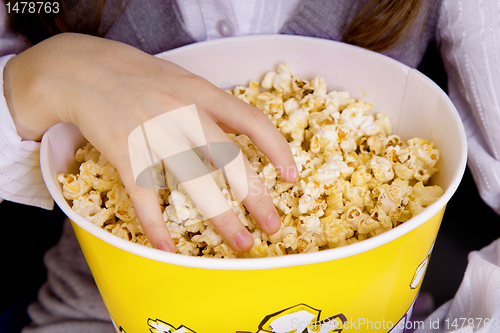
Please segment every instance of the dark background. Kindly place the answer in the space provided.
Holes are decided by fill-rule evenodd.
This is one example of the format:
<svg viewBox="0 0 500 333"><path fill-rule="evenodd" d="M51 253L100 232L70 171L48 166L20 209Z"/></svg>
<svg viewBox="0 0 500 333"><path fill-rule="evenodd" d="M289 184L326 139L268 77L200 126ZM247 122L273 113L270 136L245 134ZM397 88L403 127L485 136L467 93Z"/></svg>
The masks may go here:
<svg viewBox="0 0 500 333"><path fill-rule="evenodd" d="M0 241L0 253L2 265L1 273L2 277L2 283L0 291L0 333L18 333L21 328L30 321L26 313L26 306L36 298L37 291L46 279L46 270L42 260L43 255L50 247L56 243L61 234L64 215L58 207L52 211L14 203L4 200L0 205L0 214L3 237Z"/></svg>
<svg viewBox="0 0 500 333"><path fill-rule="evenodd" d="M0 205L0 212L3 238L0 242L0 254L2 258L2 286L0 300L0 333L10 333L19 332L20 328L29 321L25 311L27 305L36 298L36 292L46 279L46 271L42 261L43 253L56 242L60 236L64 216L57 206L54 212L4 201ZM467 169L459 188L448 204L427 271L420 292L432 295L435 308L452 298L458 289L467 265L467 256L470 251L478 250L500 237L500 216L496 215L480 198L469 170ZM419 70L436 82L445 92L447 79L438 53L435 47L431 46L425 56Z"/></svg>

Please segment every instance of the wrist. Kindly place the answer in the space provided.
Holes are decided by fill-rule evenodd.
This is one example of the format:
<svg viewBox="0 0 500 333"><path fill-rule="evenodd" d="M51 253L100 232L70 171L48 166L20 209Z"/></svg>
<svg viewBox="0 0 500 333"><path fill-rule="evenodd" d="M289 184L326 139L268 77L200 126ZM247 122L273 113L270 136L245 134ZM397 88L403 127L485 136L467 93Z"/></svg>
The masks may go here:
<svg viewBox="0 0 500 333"><path fill-rule="evenodd" d="M45 131L53 125L61 121L68 122L73 122L68 101L76 91L67 88L71 85L71 81L78 74L76 60L82 52L82 42L93 38L85 35L66 33L54 36L39 43L9 60L5 66L3 75L4 81L4 95L19 135L25 140L32 140L39 141Z"/></svg>
<svg viewBox="0 0 500 333"><path fill-rule="evenodd" d="M5 99L18 133L23 140L30 140L39 141L46 129L58 122L47 110L50 110L50 106L45 98L40 98L44 95L38 72L33 70L37 65L35 59L22 53L10 59L5 66L3 71L4 93Z"/></svg>

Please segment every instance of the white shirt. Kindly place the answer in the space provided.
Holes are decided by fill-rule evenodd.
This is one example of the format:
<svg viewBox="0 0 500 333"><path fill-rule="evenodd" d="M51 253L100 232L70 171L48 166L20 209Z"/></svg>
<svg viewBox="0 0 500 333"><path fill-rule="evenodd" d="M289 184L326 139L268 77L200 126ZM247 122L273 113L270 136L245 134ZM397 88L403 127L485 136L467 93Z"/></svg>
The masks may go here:
<svg viewBox="0 0 500 333"><path fill-rule="evenodd" d="M53 209L53 201L43 181L39 164L39 151L40 143L32 141L22 141L21 137L17 134L15 126L7 106L4 95L1 93L0 102L0 202L4 199L11 201L40 207L49 209ZM3 69L8 60L15 54L20 52L29 46L27 39L21 36L13 34L10 29L4 4L0 4L0 67L3 73ZM3 88L3 75L0 78L1 85Z"/></svg>
<svg viewBox="0 0 500 333"><path fill-rule="evenodd" d="M500 20L500 3L496 1L469 1L465 0L449 1L444 0L442 5L438 27L438 32L440 40L440 51L448 76L448 94L462 118L468 139L468 164L483 200L500 215Z"/></svg>
<svg viewBox="0 0 500 333"><path fill-rule="evenodd" d="M188 31L196 41L202 41L215 39L223 37L263 34L276 34L293 12L300 0L185 0L176 2L182 14L184 22Z"/></svg>

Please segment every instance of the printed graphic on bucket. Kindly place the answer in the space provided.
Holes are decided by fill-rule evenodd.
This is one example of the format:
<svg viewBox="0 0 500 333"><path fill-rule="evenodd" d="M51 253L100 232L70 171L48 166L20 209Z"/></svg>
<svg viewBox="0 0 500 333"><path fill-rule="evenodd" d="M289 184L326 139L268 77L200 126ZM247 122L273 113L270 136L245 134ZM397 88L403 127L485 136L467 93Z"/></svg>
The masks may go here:
<svg viewBox="0 0 500 333"><path fill-rule="evenodd" d="M361 319L352 319L348 320L344 314L339 314L320 320L321 311L305 304L299 304L266 316L258 326L257 331L237 331L234 333L341 333L344 329L360 329L369 327L369 321L361 321ZM154 333L199 333L183 325L177 327L159 319L154 319L148 318L148 324L149 332ZM411 325L410 320L415 301L413 302L407 311L396 324L389 322L385 323L389 333L404 333ZM127 333L120 325L119 333Z"/></svg>
<svg viewBox="0 0 500 333"><path fill-rule="evenodd" d="M299 304L265 316L258 326L258 331L237 331L234 333L286 333L290 332L313 333L325 333L342 332L343 325L348 319L342 314L338 314L321 320L321 310L316 309L306 304ZM149 329L151 333L198 333L183 325L177 327L159 319L154 319L149 318L148 323ZM119 333L128 333L120 326Z"/></svg>
<svg viewBox="0 0 500 333"><path fill-rule="evenodd" d="M410 288L412 289L416 289L419 284L422 280L427 268L428 263L433 249L435 244L435 240L426 257L422 262L417 268L413 277L410 283Z"/></svg>
<svg viewBox="0 0 500 333"><path fill-rule="evenodd" d="M266 316L259 325L257 333L266 332L284 333L293 331L300 332L341 332L342 324L348 319L342 314L340 314L326 318L321 321L321 311L305 304L299 304L283 310L282 310ZM254 333L247 331L239 331L239 333Z"/></svg>
<svg viewBox="0 0 500 333"><path fill-rule="evenodd" d="M377 324L360 318L356 319L347 319L345 315L341 313L321 320L321 310L316 309L306 304L299 304L265 316L258 326L257 331L237 331L234 333L340 333L345 329L364 329ZM199 333L183 325L176 327L162 320L149 318L147 322L150 333ZM389 330L388 333L404 333L412 324L410 320L415 302L414 301L406 312L397 323L388 322L384 322L384 326ZM119 333L127 333L120 325Z"/></svg>

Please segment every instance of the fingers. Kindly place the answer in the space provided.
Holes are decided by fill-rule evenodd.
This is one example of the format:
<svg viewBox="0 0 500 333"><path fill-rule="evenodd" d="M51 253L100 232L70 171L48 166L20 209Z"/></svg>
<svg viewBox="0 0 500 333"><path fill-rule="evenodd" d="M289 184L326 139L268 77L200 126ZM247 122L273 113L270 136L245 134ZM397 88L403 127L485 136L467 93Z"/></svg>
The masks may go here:
<svg viewBox="0 0 500 333"><path fill-rule="evenodd" d="M242 224L227 202L218 185L213 178L212 167L204 164L193 150L186 146L186 150L173 156L163 159L165 166L173 175L195 204L204 217L208 218L224 239L226 239L234 250L242 252L248 251L253 245L253 238L246 228ZM169 183L168 186L172 189L178 185ZM199 149L206 154L209 152L204 149Z"/></svg>
<svg viewBox="0 0 500 333"><path fill-rule="evenodd" d="M222 194L216 182L212 178L210 174L190 181L182 183L182 185L191 198L196 204L200 210L210 221L222 236L222 237L228 241L233 249L240 252L245 252L251 249L253 245L253 237L243 225L231 208Z"/></svg>
<svg viewBox="0 0 500 333"><path fill-rule="evenodd" d="M164 133L173 133L173 129L166 131L155 128L154 132L149 126L144 126L150 147L156 159L162 160L165 166L182 186L189 196L206 218L210 219L214 226L236 251L248 251L253 245L253 238L246 228L241 223L226 200L219 187L212 177L211 164L204 165L193 149L196 148L206 159L210 158L216 169L222 170L233 192L239 200L243 200L247 207L264 231L271 234L277 231L280 226L279 217L266 188L241 151L201 108L197 111L197 117L187 115L196 110L192 108L183 108L186 115L180 114L175 123L176 129L187 128L185 122L189 122L190 128L179 131L189 142L176 140ZM175 143L176 148L165 149L164 142ZM178 184L167 184L171 189ZM201 132L204 140L199 139ZM161 122L155 119L156 125ZM174 151L181 153L169 154Z"/></svg>
<svg viewBox="0 0 500 333"><path fill-rule="evenodd" d="M275 126L262 111L219 89L214 87L209 94L203 96L208 103L204 103L205 109L218 123L222 123L226 129L233 129L238 133L242 133L248 135L251 139L271 161L275 167L286 181L291 182L295 182L298 177L298 171L291 151L287 141Z"/></svg>
<svg viewBox="0 0 500 333"><path fill-rule="evenodd" d="M241 151L239 154L231 163L228 163L224 168L225 173L232 190L236 194L237 198L241 200L250 213L256 220L261 227L263 231L269 234L273 234L279 230L281 225L279 215L273 203L268 190L260 178L253 169L248 161Z"/></svg>
<svg viewBox="0 0 500 333"><path fill-rule="evenodd" d="M236 216L227 202L219 187L212 177L212 168L209 162L208 144L205 138L206 132L202 122L210 123L209 127L213 126L217 127L209 117L204 114L201 118L195 107L193 105L170 111L143 124L144 132L138 131L137 138L129 141L139 141L139 136L145 134L153 158L152 162L162 160L166 168L175 178L178 183L168 184L171 190L175 188L180 184L204 216L209 219L219 232L231 245L237 251L248 251L253 244L253 238ZM196 150L207 158L205 165L195 151ZM145 151L145 140L143 145L136 144L137 147L142 146ZM221 135L228 139L222 131L218 129ZM148 163L145 158L146 164L142 163L142 168ZM141 156L146 157L147 153Z"/></svg>
<svg viewBox="0 0 500 333"><path fill-rule="evenodd" d="M260 178L252 168L249 162L245 159L246 163L245 165L246 175L249 185L249 193L243 201L243 203L249 212L256 220L259 224L264 232L268 234L274 234L281 228L281 221L268 190Z"/></svg>
<svg viewBox="0 0 500 333"><path fill-rule="evenodd" d="M232 210L230 210L210 219L211 222L217 230L221 233L222 237L228 241L230 245L235 251L242 252L246 252L250 250L253 246L254 242L253 237L245 227L241 223L236 216Z"/></svg>
<svg viewBox="0 0 500 333"><path fill-rule="evenodd" d="M132 184L124 184L126 187L129 194L137 217L147 237L154 248L175 253L176 251L176 247L171 237L163 218L159 203L154 189L150 189L142 188L135 184L135 182Z"/></svg>
<svg viewBox="0 0 500 333"><path fill-rule="evenodd" d="M243 153L216 124L210 121L202 121L203 125L203 129L209 142L210 152L215 168L223 170L225 177L237 199L241 200L250 213L257 221L265 233L272 234L278 231L281 225L279 216L266 187L258 175L253 169ZM202 113L200 117L205 117Z"/></svg>
<svg viewBox="0 0 500 333"><path fill-rule="evenodd" d="M156 193L155 186L164 184L156 184L153 175L153 170L150 166L152 161L148 158L149 156L145 142L141 144L140 131L135 131L129 136L128 145L128 154L124 154L116 156L116 166L129 195L137 217L146 236L154 248L175 253L176 247L166 226ZM122 148L116 150L122 152L127 151Z"/></svg>

